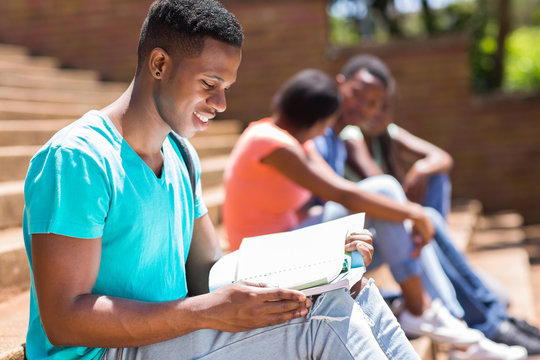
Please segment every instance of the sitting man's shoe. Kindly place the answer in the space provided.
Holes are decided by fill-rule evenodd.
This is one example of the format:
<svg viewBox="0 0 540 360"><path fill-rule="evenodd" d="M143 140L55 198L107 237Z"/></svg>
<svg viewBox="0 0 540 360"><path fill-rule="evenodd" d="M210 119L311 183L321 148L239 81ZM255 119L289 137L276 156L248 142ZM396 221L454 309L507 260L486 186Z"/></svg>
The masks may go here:
<svg viewBox="0 0 540 360"><path fill-rule="evenodd" d="M452 316L439 299L432 301L431 306L420 316L416 316L412 314L407 310L403 310L398 319L402 328L409 337L415 337L423 335L427 336L436 342L447 343L455 345L469 345L477 343L484 337L480 331L468 328L466 324Z"/></svg>
<svg viewBox="0 0 540 360"><path fill-rule="evenodd" d="M484 337L476 344L471 345L465 350L460 350L454 349L449 352L449 359L452 360L519 360L526 359L527 355L526 349L520 346L511 346L496 343Z"/></svg>
<svg viewBox="0 0 540 360"><path fill-rule="evenodd" d="M517 345L522 346L527 349L529 355L535 355L540 354L540 338L535 336L528 332L522 330L512 321L509 319L501 322L498 329L497 334L491 339L496 342L511 345Z"/></svg>
<svg viewBox="0 0 540 360"><path fill-rule="evenodd" d="M519 320L512 317L511 317L507 320L509 321L517 328L523 332L539 339L540 339L540 329L528 323L527 321L523 320Z"/></svg>

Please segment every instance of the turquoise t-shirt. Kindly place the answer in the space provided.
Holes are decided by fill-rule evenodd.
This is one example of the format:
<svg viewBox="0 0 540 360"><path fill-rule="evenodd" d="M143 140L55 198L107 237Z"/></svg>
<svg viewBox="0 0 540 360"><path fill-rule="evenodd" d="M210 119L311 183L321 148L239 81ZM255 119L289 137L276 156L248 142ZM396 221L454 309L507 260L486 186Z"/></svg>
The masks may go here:
<svg viewBox="0 0 540 360"><path fill-rule="evenodd" d="M24 237L27 254L31 264L31 233L52 233L79 238L102 238L102 251L99 273L92 293L152 302L184 298L187 293L185 274L185 263L191 240L194 220L208 212L201 195L200 172L200 161L193 147L188 143L196 171L197 179L196 197L194 201L187 169L174 143L167 138L162 147L164 163L160 179L154 173L125 141L107 116L98 111L92 111L59 132L37 152L31 161L25 184ZM33 279L32 278L29 327L27 335L27 355L29 359L101 359L106 349L81 347L53 347L47 339L40 320Z"/></svg>

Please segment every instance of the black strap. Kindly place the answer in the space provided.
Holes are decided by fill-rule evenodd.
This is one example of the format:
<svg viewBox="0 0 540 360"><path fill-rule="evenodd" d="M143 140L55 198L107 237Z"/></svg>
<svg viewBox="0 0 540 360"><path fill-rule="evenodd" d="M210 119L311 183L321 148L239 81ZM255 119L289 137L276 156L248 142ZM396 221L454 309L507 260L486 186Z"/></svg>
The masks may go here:
<svg viewBox="0 0 540 360"><path fill-rule="evenodd" d="M196 197L196 179L194 163L185 139L174 132L170 132L169 137L174 141L178 148L180 152L182 158L187 168L193 194L194 200Z"/></svg>

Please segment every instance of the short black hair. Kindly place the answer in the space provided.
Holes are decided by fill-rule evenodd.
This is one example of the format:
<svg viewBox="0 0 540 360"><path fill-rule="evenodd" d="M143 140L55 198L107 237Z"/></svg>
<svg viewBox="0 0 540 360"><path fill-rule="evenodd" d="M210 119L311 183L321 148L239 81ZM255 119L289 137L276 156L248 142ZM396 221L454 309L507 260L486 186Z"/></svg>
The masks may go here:
<svg viewBox="0 0 540 360"><path fill-rule="evenodd" d="M156 0L151 5L146 18L142 26L138 46L138 64L139 68L146 57L156 47L163 48L167 53L181 58L199 56L204 46L204 38L207 36L234 46L241 47L243 42L243 31L235 16L224 8L222 4L214 0Z"/></svg>
<svg viewBox="0 0 540 360"><path fill-rule="evenodd" d="M274 111L284 117L288 124L298 129L311 127L315 123L328 117L335 113L340 107L342 98L335 81L330 76L319 70L313 69L308 69L301 71L285 82L275 95L273 105Z"/></svg>
<svg viewBox="0 0 540 360"><path fill-rule="evenodd" d="M366 54L362 54L351 57L342 68L340 73L347 79L349 79L355 75L359 70L365 69L372 75L381 81L385 87L390 92L395 92L395 81L391 72L387 65L379 58L375 56Z"/></svg>

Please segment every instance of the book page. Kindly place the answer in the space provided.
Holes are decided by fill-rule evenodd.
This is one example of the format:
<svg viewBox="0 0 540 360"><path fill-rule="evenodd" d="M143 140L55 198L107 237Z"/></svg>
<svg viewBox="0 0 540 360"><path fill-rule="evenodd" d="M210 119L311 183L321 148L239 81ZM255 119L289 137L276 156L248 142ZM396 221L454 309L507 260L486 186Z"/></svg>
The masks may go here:
<svg viewBox="0 0 540 360"><path fill-rule="evenodd" d="M347 232L363 229L364 219L364 214L360 213L335 220L292 231L247 238L243 240L239 250L238 266L236 280L244 280L257 283L262 283L285 288L300 289L329 283L339 275L343 267L345 253L344 248Z"/></svg>

